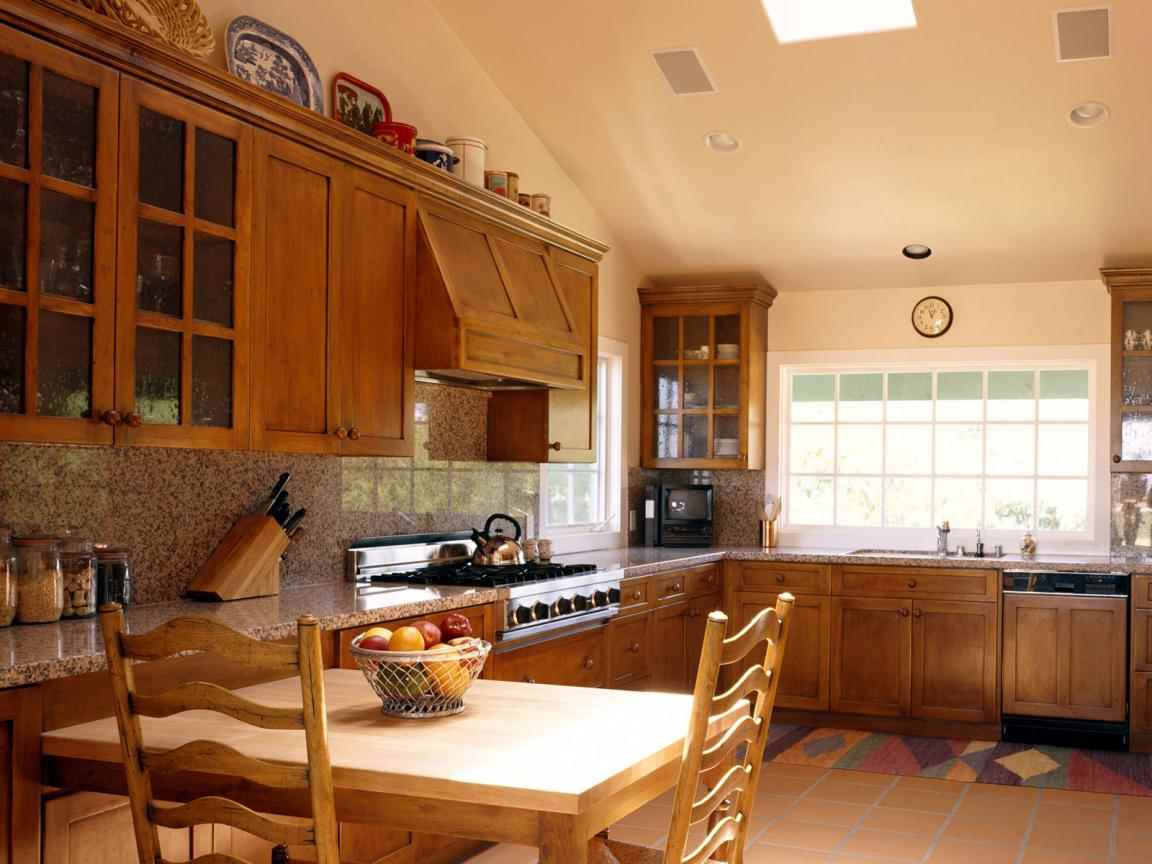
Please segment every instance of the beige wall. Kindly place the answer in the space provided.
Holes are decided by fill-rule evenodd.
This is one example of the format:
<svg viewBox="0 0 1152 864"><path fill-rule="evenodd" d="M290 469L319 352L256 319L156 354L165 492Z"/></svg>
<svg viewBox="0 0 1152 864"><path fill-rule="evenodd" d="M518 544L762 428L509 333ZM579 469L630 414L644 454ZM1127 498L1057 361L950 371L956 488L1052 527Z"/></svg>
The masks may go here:
<svg viewBox="0 0 1152 864"><path fill-rule="evenodd" d="M346 0L333 4L277 0L201 0L200 4L217 34L217 63L224 65L224 29L232 18L246 13L280 28L301 42L316 64L325 87L325 108L329 108L331 78L336 72L347 72L380 88L389 99L395 118L416 125L421 136L442 139L452 135L471 135L485 140L489 146L488 167L518 171L524 191L551 193L554 218L588 235L614 246L612 232L576 185L435 9L425 0ZM600 333L630 343L633 358L632 387L638 387L639 309L635 294L641 275L623 249L612 248L601 267ZM633 430L638 428L638 398L626 396ZM638 440L631 434L630 463L638 463Z"/></svg>
<svg viewBox="0 0 1152 864"><path fill-rule="evenodd" d="M769 315L769 347L771 351L850 350L873 348L904 348L1037 345L1081 345L1106 343L1109 339L1109 297L1102 283L1094 280L1035 284L1001 284L879 290L781 292ZM916 334L910 323L911 311L918 298L934 293L947 299L954 311L954 326L941 338L928 340Z"/></svg>

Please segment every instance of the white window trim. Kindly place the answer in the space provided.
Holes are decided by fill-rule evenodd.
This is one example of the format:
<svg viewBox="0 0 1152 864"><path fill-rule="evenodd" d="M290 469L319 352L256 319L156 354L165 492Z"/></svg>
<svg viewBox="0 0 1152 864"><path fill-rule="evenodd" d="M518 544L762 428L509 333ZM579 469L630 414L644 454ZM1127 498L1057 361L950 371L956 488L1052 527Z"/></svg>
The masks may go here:
<svg viewBox="0 0 1152 864"><path fill-rule="evenodd" d="M803 365L805 372L839 371L848 366L854 371L898 371L903 368L921 369L928 365L978 369L1028 368L1030 364L1078 363L1088 366L1092 399L1088 423L1092 450L1088 480L1088 531L1073 534L1033 530L1041 550L1054 548L1067 553L1106 553L1110 543L1110 470L1106 460L1109 452L1109 393L1110 345L1098 345L973 348L942 348L830 351L768 352L767 404L778 408L779 422L766 424L766 487L773 494L782 495L781 479L786 476L787 445L783 434L789 421L789 406L782 398L787 369ZM796 526L781 525L780 545L837 550L864 548L935 548L934 528L838 527ZM985 546L1001 544L1009 554L1017 551L1022 531L986 528L983 532ZM975 530L953 530L950 544L975 547Z"/></svg>
<svg viewBox="0 0 1152 864"><path fill-rule="evenodd" d="M609 500L615 503L615 511L610 523L591 531L585 526L574 526L570 528L553 528L544 523L545 510L543 502L546 486L546 465L540 465L540 536L552 540L554 554L568 554L627 546L627 455L625 444L629 439L626 382L630 380L631 356L629 343L601 335L598 341L598 357L610 357L610 372L607 381L598 381L598 387L607 388L607 399L614 400L619 410L618 422L608 424L609 445L602 456L609 460L604 476L614 485L607 494Z"/></svg>

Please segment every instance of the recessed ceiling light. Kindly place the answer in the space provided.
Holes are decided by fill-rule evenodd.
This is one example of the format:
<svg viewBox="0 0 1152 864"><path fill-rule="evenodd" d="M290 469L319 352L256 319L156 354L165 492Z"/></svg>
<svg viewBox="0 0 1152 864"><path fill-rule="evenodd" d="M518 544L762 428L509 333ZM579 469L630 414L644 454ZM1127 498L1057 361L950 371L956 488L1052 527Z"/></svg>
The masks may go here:
<svg viewBox="0 0 1152 864"><path fill-rule="evenodd" d="M769 18L778 41L783 44L803 41L913 28L917 26L912 0L761 0Z"/></svg>
<svg viewBox="0 0 1152 864"><path fill-rule="evenodd" d="M928 258L933 254L933 250L929 246L919 243L913 243L905 246L902 250L902 254L909 259L918 260L922 260Z"/></svg>
<svg viewBox="0 0 1152 864"><path fill-rule="evenodd" d="M739 149L741 145L740 140L728 132L720 130L707 133L705 136L705 143L711 149L718 152L733 152Z"/></svg>
<svg viewBox="0 0 1152 864"><path fill-rule="evenodd" d="M1074 125L1080 127L1089 127L1101 124L1109 117L1110 109L1106 104L1096 101L1088 101L1075 106L1069 114L1069 121Z"/></svg>

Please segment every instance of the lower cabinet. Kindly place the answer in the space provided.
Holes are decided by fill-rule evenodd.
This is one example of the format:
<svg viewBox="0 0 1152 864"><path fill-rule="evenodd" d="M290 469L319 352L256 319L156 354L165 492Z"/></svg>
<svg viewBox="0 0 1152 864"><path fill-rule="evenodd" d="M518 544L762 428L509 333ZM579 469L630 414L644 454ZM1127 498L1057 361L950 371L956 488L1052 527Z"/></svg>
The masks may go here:
<svg viewBox="0 0 1152 864"><path fill-rule="evenodd" d="M1005 596L1004 608L1003 704L1005 713L1106 721L1123 721L1125 717L1128 670L1126 634L1127 602L1121 598L1081 598L1065 595L1029 594Z"/></svg>
<svg viewBox="0 0 1152 864"><path fill-rule="evenodd" d="M607 684L605 656L605 626L598 626L593 629L568 636L562 636L492 654L493 677L497 680L560 685L601 687Z"/></svg>
<svg viewBox="0 0 1152 864"><path fill-rule="evenodd" d="M653 660L653 615L645 611L631 615L622 615L611 622L608 628L608 671L609 687L617 689L644 689L650 684Z"/></svg>
<svg viewBox="0 0 1152 864"><path fill-rule="evenodd" d="M829 710L830 599L825 596L796 595L793 611L791 629L784 659L776 701L778 707L823 711ZM747 625L762 609L775 607L778 593L740 592L735 595L734 616L740 627Z"/></svg>
<svg viewBox="0 0 1152 864"><path fill-rule="evenodd" d="M701 653L707 616L712 611L722 608L722 597L718 592L659 606L653 613L653 635L654 651L652 689L673 692L691 692L694 686Z"/></svg>
<svg viewBox="0 0 1152 864"><path fill-rule="evenodd" d="M138 859L128 799L120 796L86 792L65 794L45 799L43 806L43 864L137 864ZM189 829L176 830L160 828L159 833L162 857L170 862L186 862L192 858L191 835Z"/></svg>
<svg viewBox="0 0 1152 864"><path fill-rule="evenodd" d="M900 716L964 722L995 722L998 715L996 685L997 631L996 604L983 602L832 597L830 707L835 712L884 716Z"/></svg>
<svg viewBox="0 0 1152 864"><path fill-rule="evenodd" d="M1132 730L1135 735L1152 736L1152 673L1140 672L1133 676L1132 686L1131 703Z"/></svg>

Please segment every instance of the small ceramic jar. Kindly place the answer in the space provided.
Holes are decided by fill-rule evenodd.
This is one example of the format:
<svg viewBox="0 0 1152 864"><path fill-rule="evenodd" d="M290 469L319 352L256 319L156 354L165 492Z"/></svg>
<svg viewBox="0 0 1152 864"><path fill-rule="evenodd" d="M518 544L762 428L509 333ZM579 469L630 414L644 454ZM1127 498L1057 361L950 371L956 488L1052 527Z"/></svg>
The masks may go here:
<svg viewBox="0 0 1152 864"><path fill-rule="evenodd" d="M484 171L484 184L486 189L491 192L505 198L509 197L509 177L508 172L502 171Z"/></svg>
<svg viewBox="0 0 1152 864"><path fill-rule="evenodd" d="M551 209L551 197L547 194L533 194L531 197L531 208L536 212L546 217L550 217Z"/></svg>
<svg viewBox="0 0 1152 864"><path fill-rule="evenodd" d="M445 171L451 172L458 159L453 150L437 141L430 139L417 139L415 144L414 155L419 159L435 167Z"/></svg>
<svg viewBox="0 0 1152 864"><path fill-rule="evenodd" d="M451 137L446 140L446 145L452 149L458 160L455 169L455 173L471 184L481 187L485 185L485 176L487 145L481 139L469 137Z"/></svg>

